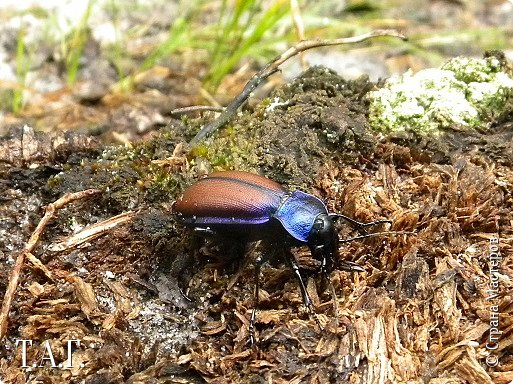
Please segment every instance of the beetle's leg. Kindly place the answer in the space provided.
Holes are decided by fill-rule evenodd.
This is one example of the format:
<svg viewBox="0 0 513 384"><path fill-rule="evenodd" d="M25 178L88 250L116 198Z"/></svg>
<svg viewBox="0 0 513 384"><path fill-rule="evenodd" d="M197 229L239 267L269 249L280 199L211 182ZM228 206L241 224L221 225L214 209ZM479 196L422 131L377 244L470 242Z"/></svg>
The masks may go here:
<svg viewBox="0 0 513 384"><path fill-rule="evenodd" d="M338 264L338 267L343 270L351 272L365 272L365 269L360 265L356 263L349 261L344 260L340 260Z"/></svg>
<svg viewBox="0 0 513 384"><path fill-rule="evenodd" d="M250 320L249 329L250 342L252 346L256 344L255 334L255 330L256 312L259 305L259 291L260 287L259 278L261 266L269 259L262 254L256 258L255 263L255 273L254 277L255 281L255 295L254 304Z"/></svg>
<svg viewBox="0 0 513 384"><path fill-rule="evenodd" d="M208 227L202 228L204 227L196 227L192 229L194 233L195 234L201 237L214 237L216 234L216 232L210 228Z"/></svg>
<svg viewBox="0 0 513 384"><path fill-rule="evenodd" d="M295 276L298 281L304 304L307 308L309 312L314 318L321 331L323 328L315 311L314 310L311 299L307 291L306 286L301 275L299 267L294 257L291 253L287 252L285 257Z"/></svg>
<svg viewBox="0 0 513 384"><path fill-rule="evenodd" d="M333 303L333 310L335 321L336 326L338 327L339 322L338 317L338 300L335 289L331 280L330 276L328 272L324 270L322 274L322 277L326 282L327 280L328 284Z"/></svg>
<svg viewBox="0 0 513 384"><path fill-rule="evenodd" d="M249 263L254 262L250 256L254 251L259 242L255 242L249 243L244 244L243 252L238 252L235 256L242 261L238 263L237 270L228 283L226 291L230 291L238 281L242 273L247 267ZM233 260L237 260L236 259L232 257Z"/></svg>

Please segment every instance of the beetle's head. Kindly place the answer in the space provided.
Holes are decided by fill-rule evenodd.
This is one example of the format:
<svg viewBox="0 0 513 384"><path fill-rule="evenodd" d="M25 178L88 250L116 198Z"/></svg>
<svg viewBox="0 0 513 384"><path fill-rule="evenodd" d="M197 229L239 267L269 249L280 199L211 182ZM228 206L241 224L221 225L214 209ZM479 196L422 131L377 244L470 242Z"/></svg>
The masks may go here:
<svg viewBox="0 0 513 384"><path fill-rule="evenodd" d="M333 269L334 260L338 254L338 235L332 218L326 213L317 214L308 238L308 245L312 253L313 257L320 261L321 261L321 269L323 272L330 273Z"/></svg>
<svg viewBox="0 0 513 384"><path fill-rule="evenodd" d="M308 243L313 257L320 261L321 261L321 272L328 274L333 270L335 261L338 255L338 249L339 239L334 222L338 217L335 215L331 215L324 213L320 213L315 219L310 233L308 239ZM363 268L357 264L349 261L339 261L339 267L348 271L364 272Z"/></svg>

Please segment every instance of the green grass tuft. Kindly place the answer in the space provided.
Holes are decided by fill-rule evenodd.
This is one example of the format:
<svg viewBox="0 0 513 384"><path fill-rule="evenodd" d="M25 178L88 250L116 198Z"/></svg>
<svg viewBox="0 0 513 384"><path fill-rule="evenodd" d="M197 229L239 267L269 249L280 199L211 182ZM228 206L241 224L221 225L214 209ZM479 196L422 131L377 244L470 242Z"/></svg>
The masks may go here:
<svg viewBox="0 0 513 384"><path fill-rule="evenodd" d="M290 5L288 1L284 0L276 0L266 9L262 13L261 9L262 5L261 1L255 0L237 1L234 7L228 14L226 0L223 3L216 41L211 56L211 61L210 70L206 78L206 84L209 89L213 91L217 88L224 77L233 70L238 63L252 51L255 51L255 46L262 42L265 34L270 31L277 28L280 22L286 15L290 13Z"/></svg>
<svg viewBox="0 0 513 384"><path fill-rule="evenodd" d="M187 46L188 42L187 32L190 27L190 17L178 17L169 28L168 37L163 43L156 47L144 61L141 66L141 70L147 70L153 67L163 58L172 54L177 48Z"/></svg>
<svg viewBox="0 0 513 384"><path fill-rule="evenodd" d="M26 53L25 36L25 28L23 24L19 28L18 36L16 54L16 73L18 85L13 91L12 102L12 110L14 114L18 115L23 107L23 93L25 86L26 77L28 70L28 66Z"/></svg>
<svg viewBox="0 0 513 384"><path fill-rule="evenodd" d="M66 57L66 75L68 85L72 85L75 83L85 43L86 43L90 32L88 26L88 22L91 15L95 0L89 0L84 13L78 25L74 30L68 46Z"/></svg>

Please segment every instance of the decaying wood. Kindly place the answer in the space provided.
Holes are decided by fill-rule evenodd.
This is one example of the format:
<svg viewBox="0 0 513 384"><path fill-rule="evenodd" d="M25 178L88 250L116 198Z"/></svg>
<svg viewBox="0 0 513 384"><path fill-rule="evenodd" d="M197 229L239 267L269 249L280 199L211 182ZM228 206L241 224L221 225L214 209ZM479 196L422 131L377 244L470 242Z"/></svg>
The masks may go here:
<svg viewBox="0 0 513 384"><path fill-rule="evenodd" d="M53 252L61 252L68 249L76 247L82 244L93 240L104 234L106 232L128 221L133 218L136 212L132 211L128 211L120 214L113 217L91 225L87 227L75 234L64 239L57 243L50 245L49 250Z"/></svg>
<svg viewBox="0 0 513 384"><path fill-rule="evenodd" d="M362 221L386 217L393 220L393 231L405 233L416 231L414 236L378 236L340 244L340 258L359 262L366 270L358 274L335 270L331 273L332 293L312 271L307 287L323 327L322 332L304 307L295 279L279 258L262 267L261 309L256 320L260 343L253 350L248 343L248 319L254 301L252 265L238 269L217 262L223 248L204 245L192 263L190 240L160 207L142 211L129 225L110 227L126 220L131 212L83 229L84 233L73 235L53 247L61 251L44 264L26 252L23 257L45 275L20 283L9 313L14 330L5 341L12 351L16 339L49 340L56 345L68 338L84 340L82 346L73 351L74 362L86 365L68 370L57 370L47 366L35 373L43 380L59 382L187 382L234 383L254 381L280 383L394 383L437 384L486 383L509 384L513 378L513 298L513 251L512 230L513 174L511 166L491 161L483 153L451 154L453 162L438 164L420 155L422 148L406 148L384 139L371 158L361 155L361 169L327 155L318 173L308 175L313 190L330 204L330 211L343 213ZM161 165L170 174L184 176L189 161L180 145L170 156L170 141L164 142L166 160L154 155L136 159L137 164ZM495 353L501 363L495 368L486 365L491 303L499 306L501 338ZM500 291L495 299L489 300L490 263L488 245L493 238L499 239L503 258L498 273ZM19 366L19 354L0 359L0 373L6 373L5 383L20 382L29 374ZM298 262L307 273L319 266L307 249L294 249ZM184 286L193 301L178 307L171 298ZM120 213L100 205L91 212L102 219ZM341 222L337 229L345 240L359 234ZM53 239L70 221L63 221L56 227L47 227L45 234ZM181 260L188 266L176 273L185 279L178 285L172 264ZM116 173L128 170L116 159ZM280 143L270 149L278 152L285 147ZM312 93L299 95L311 101ZM268 167L276 172L276 162ZM136 201L144 207L144 197ZM279 124L280 133L288 126ZM324 105L329 99L316 100ZM35 356L43 350L34 348ZM141 188L141 196L149 190Z"/></svg>
<svg viewBox="0 0 513 384"><path fill-rule="evenodd" d="M49 204L46 208L45 214L42 218L23 249L17 257L9 278L8 286L5 293L0 316L0 341L4 338L6 334L9 313L11 305L18 283L21 271L23 267L26 256L32 253L41 235L44 231L49 222L53 219L57 211L66 205L73 201L85 198L99 193L101 190L93 189L88 190L66 194L53 203ZM36 265L40 263L36 261ZM31 259L35 258L33 255Z"/></svg>

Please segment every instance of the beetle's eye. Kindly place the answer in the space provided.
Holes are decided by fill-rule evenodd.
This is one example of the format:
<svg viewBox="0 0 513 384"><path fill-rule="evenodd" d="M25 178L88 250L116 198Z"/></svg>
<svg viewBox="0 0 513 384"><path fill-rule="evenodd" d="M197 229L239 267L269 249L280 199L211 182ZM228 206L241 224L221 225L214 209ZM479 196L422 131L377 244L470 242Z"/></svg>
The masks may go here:
<svg viewBox="0 0 513 384"><path fill-rule="evenodd" d="M313 228L313 229L320 230L322 230L324 227L324 221L321 219L317 219L314 221Z"/></svg>

